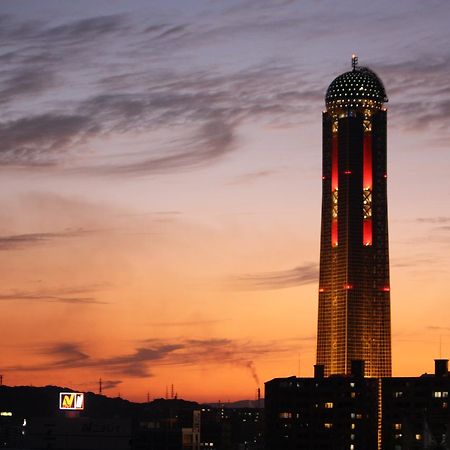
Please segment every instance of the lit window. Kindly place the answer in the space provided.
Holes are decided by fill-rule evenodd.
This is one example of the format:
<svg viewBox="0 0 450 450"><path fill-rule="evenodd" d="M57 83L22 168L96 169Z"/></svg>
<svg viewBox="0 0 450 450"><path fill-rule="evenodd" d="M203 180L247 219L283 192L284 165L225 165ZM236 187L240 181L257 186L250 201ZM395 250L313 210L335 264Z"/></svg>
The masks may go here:
<svg viewBox="0 0 450 450"><path fill-rule="evenodd" d="M279 412L279 417L283 419L287 419L292 418L292 413L290 412L281 412L280 414Z"/></svg>
<svg viewBox="0 0 450 450"><path fill-rule="evenodd" d="M447 398L448 397L448 393L449 392L445 391L443 392L442 393L442 397Z"/></svg>
<svg viewBox="0 0 450 450"><path fill-rule="evenodd" d="M422 440L422 435L420 434L416 434L415 437L415 439L419 441Z"/></svg>
<svg viewBox="0 0 450 450"><path fill-rule="evenodd" d="M352 422L351 427L352 430L355 429L355 423L353 423Z"/></svg>
<svg viewBox="0 0 450 450"><path fill-rule="evenodd" d="M333 425L332 423L324 423L324 428L329 429L331 429Z"/></svg>
<svg viewBox="0 0 450 450"><path fill-rule="evenodd" d="M395 439L400 439L402 438L402 434L400 433L396 433L394 436Z"/></svg>
<svg viewBox="0 0 450 450"><path fill-rule="evenodd" d="M397 391L394 393L394 397L397 398L399 398L403 397L403 392L401 391Z"/></svg>
<svg viewBox="0 0 450 450"><path fill-rule="evenodd" d="M442 396L442 392L438 391L434 391L433 393L433 397L436 398L441 398Z"/></svg>
<svg viewBox="0 0 450 450"><path fill-rule="evenodd" d="M326 402L324 405L325 408L329 409L333 408L333 403L331 402Z"/></svg>
<svg viewBox="0 0 450 450"><path fill-rule="evenodd" d="M394 425L394 429L397 430L401 430L402 428L402 424L400 423L395 423Z"/></svg>

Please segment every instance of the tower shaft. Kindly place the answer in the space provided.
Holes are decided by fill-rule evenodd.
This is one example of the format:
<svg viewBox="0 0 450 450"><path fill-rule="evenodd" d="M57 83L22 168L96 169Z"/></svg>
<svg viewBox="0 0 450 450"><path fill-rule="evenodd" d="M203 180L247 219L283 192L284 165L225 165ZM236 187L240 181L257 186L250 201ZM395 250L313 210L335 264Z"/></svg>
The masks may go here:
<svg viewBox="0 0 450 450"><path fill-rule="evenodd" d="M329 108L323 115L323 170L319 300L317 353L317 363L325 366L325 375L350 373L352 360L365 360L365 376L376 377L391 377L390 297L386 184L387 180L386 161L386 110L381 108L366 109L362 108L350 108L336 112Z"/></svg>

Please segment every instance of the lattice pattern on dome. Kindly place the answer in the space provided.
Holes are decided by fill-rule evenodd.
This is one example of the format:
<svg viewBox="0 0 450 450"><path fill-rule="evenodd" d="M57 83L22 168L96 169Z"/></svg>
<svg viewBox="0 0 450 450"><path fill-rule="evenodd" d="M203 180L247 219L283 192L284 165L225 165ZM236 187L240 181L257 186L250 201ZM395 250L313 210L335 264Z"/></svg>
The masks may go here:
<svg viewBox="0 0 450 450"><path fill-rule="evenodd" d="M362 67L358 67L353 70L345 73L335 78L328 88L325 98L326 105L328 111L334 114L350 109L364 110L365 114L370 115L370 111L376 109L381 109L384 102L388 101L383 84L376 74L367 68Z"/></svg>

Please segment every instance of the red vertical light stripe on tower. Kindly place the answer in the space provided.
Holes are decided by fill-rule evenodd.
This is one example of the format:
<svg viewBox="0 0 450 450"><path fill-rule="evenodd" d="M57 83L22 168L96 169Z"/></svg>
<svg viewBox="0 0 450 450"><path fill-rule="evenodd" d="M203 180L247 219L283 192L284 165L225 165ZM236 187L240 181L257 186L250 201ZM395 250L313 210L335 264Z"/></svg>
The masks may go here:
<svg viewBox="0 0 450 450"><path fill-rule="evenodd" d="M370 132L366 132L364 135L363 148L363 203L364 201L363 210L364 217L363 220L363 244L367 246L372 245L372 186L373 182L372 165L372 137Z"/></svg>
<svg viewBox="0 0 450 450"><path fill-rule="evenodd" d="M332 246L334 247L338 245L338 137L336 133L332 136L332 165L331 176L332 206L332 213L331 234Z"/></svg>
<svg viewBox="0 0 450 450"><path fill-rule="evenodd" d="M366 132L364 135L363 156L364 171L363 172L363 182L364 188L368 187L372 189L373 180L372 173L372 137L370 132Z"/></svg>

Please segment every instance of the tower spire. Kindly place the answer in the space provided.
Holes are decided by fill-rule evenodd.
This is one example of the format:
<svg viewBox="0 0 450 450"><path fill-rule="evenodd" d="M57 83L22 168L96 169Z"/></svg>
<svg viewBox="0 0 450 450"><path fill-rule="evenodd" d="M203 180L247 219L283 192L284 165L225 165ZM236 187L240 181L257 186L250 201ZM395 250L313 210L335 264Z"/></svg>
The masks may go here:
<svg viewBox="0 0 450 450"><path fill-rule="evenodd" d="M353 71L355 71L358 64L358 57L354 52L352 55L352 60L351 60Z"/></svg>

